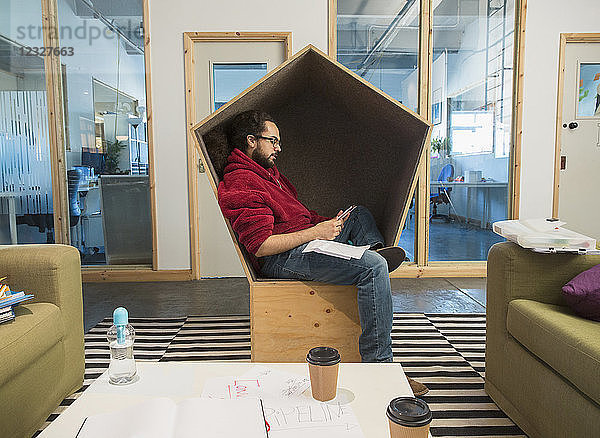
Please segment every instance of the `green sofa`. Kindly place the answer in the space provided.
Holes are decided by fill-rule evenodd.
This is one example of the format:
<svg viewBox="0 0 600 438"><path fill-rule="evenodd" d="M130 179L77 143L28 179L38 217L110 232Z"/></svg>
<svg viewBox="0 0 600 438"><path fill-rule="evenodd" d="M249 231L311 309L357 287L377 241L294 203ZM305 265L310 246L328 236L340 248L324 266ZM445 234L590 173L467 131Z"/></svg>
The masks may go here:
<svg viewBox="0 0 600 438"><path fill-rule="evenodd" d="M5 276L12 290L24 290L35 294L35 299L15 308L16 320L0 325L0 399L2 403L0 410L0 437L29 438L44 422L50 413L56 409L64 398L82 386L84 373L83 317L80 260L78 251L73 247L61 245L18 245L14 246L0 246L0 277Z"/></svg>
<svg viewBox="0 0 600 438"><path fill-rule="evenodd" d="M522 248L509 242L493 245L488 255L487 300L486 378L485 390L501 409L532 438L588 438L600 436L600 323L578 317L566 304L561 293L562 286L582 271L600 263L600 255L539 254Z"/></svg>

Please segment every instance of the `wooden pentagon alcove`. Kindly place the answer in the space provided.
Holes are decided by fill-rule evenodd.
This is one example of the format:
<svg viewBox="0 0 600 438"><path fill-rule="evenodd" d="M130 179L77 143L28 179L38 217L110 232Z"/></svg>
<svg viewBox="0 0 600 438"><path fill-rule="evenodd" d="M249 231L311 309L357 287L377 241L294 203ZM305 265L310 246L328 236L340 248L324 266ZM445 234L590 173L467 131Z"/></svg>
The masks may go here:
<svg viewBox="0 0 600 438"><path fill-rule="evenodd" d="M255 109L266 111L276 119L284 145L277 162L278 169L296 186L301 202L323 215L331 216L351 204L364 205L370 209L388 246L397 242L400 225L406 216L411 188L415 179L418 164L430 127L428 122L312 46L308 46L211 115L191 128L216 197L228 151L224 130L235 115L246 110ZM313 282L261 278L261 274L254 270L246 254L228 223L228 227L250 285L251 351L253 361L276 362L302 362L310 348L321 345L333 346L339 350L344 362L360 361L358 338L361 332L357 306L357 288Z"/></svg>

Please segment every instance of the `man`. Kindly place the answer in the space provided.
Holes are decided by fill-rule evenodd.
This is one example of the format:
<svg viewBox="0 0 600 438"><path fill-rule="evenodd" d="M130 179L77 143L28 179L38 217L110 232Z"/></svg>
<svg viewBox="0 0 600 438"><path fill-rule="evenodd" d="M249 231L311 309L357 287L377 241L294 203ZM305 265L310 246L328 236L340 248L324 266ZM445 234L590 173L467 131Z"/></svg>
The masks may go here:
<svg viewBox="0 0 600 438"><path fill-rule="evenodd" d="M370 212L364 207L355 208L347 218L340 217L342 210L334 218L326 218L307 208L299 201L295 188L278 170L275 164L282 150L280 133L273 118L260 111L248 111L238 115L229 126L228 139L231 152L227 160L222 181L218 188L219 204L224 215L229 220L241 243L251 255L253 265L269 277L319 281L337 284L355 284L358 289L358 307L362 333L359 339L359 349L363 362L389 362L393 361L391 333L393 317L389 272L397 268L405 259L405 252L399 247L384 247L383 239ZM360 259L347 260L313 252L302 253L308 242L319 239L370 246ZM427 392L427 388L418 382L410 381L414 393L419 395Z"/></svg>

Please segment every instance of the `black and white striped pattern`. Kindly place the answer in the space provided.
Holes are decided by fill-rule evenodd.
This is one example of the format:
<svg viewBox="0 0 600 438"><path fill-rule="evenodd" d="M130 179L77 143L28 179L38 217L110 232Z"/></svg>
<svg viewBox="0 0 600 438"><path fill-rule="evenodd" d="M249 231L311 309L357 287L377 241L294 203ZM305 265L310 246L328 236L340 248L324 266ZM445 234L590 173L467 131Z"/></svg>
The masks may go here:
<svg viewBox="0 0 600 438"><path fill-rule="evenodd" d="M484 391L485 361L485 314L401 314L395 314L392 334L394 361L401 362L407 375L424 383L431 389L424 397L434 413L431 431L433 437L485 437L522 438L526 436L493 402ZM208 317L191 316L186 318L154 318L130 320L136 331L134 353L136 360L161 361L195 361L220 360L250 362L250 322L248 316ZM67 407L108 367L109 353L105 333L112 323L108 317L85 335L86 368L84 386L80 391L65 399L55 413L48 418L46 425L53 420Z"/></svg>
<svg viewBox="0 0 600 438"><path fill-rule="evenodd" d="M160 361L190 361L213 360L244 361L250 361L250 321L248 317L195 317L188 317L175 338L168 347Z"/></svg>
<svg viewBox="0 0 600 438"><path fill-rule="evenodd" d="M524 433L497 407L484 391L485 344L485 315L481 314L404 314L395 316L393 341L395 360L399 359L407 375L420 381L429 387L430 392L422 397L429 405L433 412L432 435L436 437L527 437ZM422 338L422 343L407 343L412 338Z"/></svg>

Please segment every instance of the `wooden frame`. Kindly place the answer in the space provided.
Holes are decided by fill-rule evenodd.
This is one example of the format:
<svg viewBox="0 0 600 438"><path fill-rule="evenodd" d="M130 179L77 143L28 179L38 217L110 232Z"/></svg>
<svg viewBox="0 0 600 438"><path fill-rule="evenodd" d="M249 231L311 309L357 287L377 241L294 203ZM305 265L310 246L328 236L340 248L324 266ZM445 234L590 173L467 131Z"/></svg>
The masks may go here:
<svg viewBox="0 0 600 438"><path fill-rule="evenodd" d="M151 210L152 234L153 243L152 246L152 270L158 270L158 253L157 244L158 246L157 215L157 203L154 160L154 147L153 126L151 90L152 86L151 79L151 60L150 56L151 50L151 39L149 27L149 0L143 0L143 20L144 42L144 56L145 76L147 132L149 171L150 194Z"/></svg>
<svg viewBox="0 0 600 438"><path fill-rule="evenodd" d="M564 85L565 57L566 43L573 43L593 42L600 43L600 33L561 33L560 37L558 75L557 105L556 116L555 139L554 179L553 190L552 217L558 217L559 207L560 164L560 146L562 130L561 128L563 121L562 121Z"/></svg>
<svg viewBox="0 0 600 438"><path fill-rule="evenodd" d="M47 101L51 173L53 204L53 211L55 243L70 244L69 213L65 146L62 77L60 58L56 56L45 56L44 61ZM57 4L55 0L42 0L42 25L44 46L59 47L58 32Z"/></svg>
<svg viewBox="0 0 600 438"><path fill-rule="evenodd" d="M419 178L411 190L416 190L416 216L415 243L416 263L404 264L390 274L390 278L408 278L449 276L472 277L486 276L486 261L473 261L443 262L429 261L429 196L430 160L428 147L422 158L419 171ZM513 219L519 218L521 153L523 105L525 28L527 5L527 0L518 0L515 6L515 65L513 81L515 85L513 93L513 111L512 134L513 144L511 156L511 176L509 186L509 216ZM419 69L419 114L431 121L431 93L429 81L432 67L433 21L432 0L420 0ZM336 60L337 48L337 0L329 0L329 45L329 56ZM406 215L403 214L403 220L396 239L398 244ZM431 144L428 138L427 145Z"/></svg>
<svg viewBox="0 0 600 438"><path fill-rule="evenodd" d="M191 129L196 123L195 99L196 91L194 80L194 68L193 45L197 42L218 42L249 41L260 42L279 41L283 42L287 60L292 55L292 36L291 32L266 33L262 32L184 32L183 36L184 42L185 82L186 120L188 167L188 189L190 236L192 279L200 279L200 253L199 230L199 203L197 186L198 182L198 171L203 172L205 166ZM248 268L244 266L245 271Z"/></svg>
<svg viewBox="0 0 600 438"><path fill-rule="evenodd" d="M431 122L431 79L433 56L433 40L432 36L433 26L433 13L430 0L420 0L419 62L419 114ZM415 229L416 261L418 266L426 266L428 263L429 243L430 179L430 132L421 160L416 201Z"/></svg>
<svg viewBox="0 0 600 438"><path fill-rule="evenodd" d="M88 268L82 267L82 282L139 282L162 281L188 281L192 280L192 274L190 269L184 270L160 270L156 271L141 267L132 267L125 266L118 268L106 269Z"/></svg>
<svg viewBox="0 0 600 438"><path fill-rule="evenodd" d="M398 269L394 271L390 274L390 278L434 278L439 277L443 278L448 277L487 277L487 263L483 261L448 262L430 261L427 266L420 266L415 263L404 264Z"/></svg>
<svg viewBox="0 0 600 438"><path fill-rule="evenodd" d="M337 0L328 0L328 56L333 59L337 61Z"/></svg>
<svg viewBox="0 0 600 438"><path fill-rule="evenodd" d="M62 89L62 72L59 57L48 56L44 58L46 78L46 89L48 97L48 104L50 139L50 147L54 211L55 243L70 244L69 214L65 148L64 100L65 96ZM152 105L151 94L149 17L149 7L148 0L143 0L144 48L148 149L152 231L152 267L145 269L139 267L131 271L131 281L136 281L140 272L156 271L158 269L156 207L156 195L154 161ZM58 13L56 0L41 0L44 46L60 47L57 17ZM124 267L118 266L104 265L100 268L92 267L83 269L87 271L83 278L91 278L90 273L95 272L106 277L106 272L114 269L119 272L118 276L125 278Z"/></svg>
<svg viewBox="0 0 600 438"><path fill-rule="evenodd" d="M512 131L513 147L511 157L511 165L512 171L509 176L510 180L509 187L509 198L512 200L510 213L512 219L518 219L520 207L520 185L521 159L523 112L524 60L525 50L525 31L527 4L527 0L519 0L516 5L519 9L519 14L515 13L515 35L517 35L517 39L514 44L514 57L516 63L513 75L513 82L515 85L513 91L513 110Z"/></svg>

